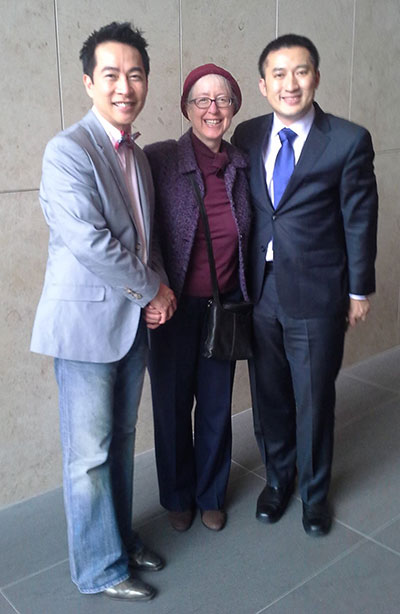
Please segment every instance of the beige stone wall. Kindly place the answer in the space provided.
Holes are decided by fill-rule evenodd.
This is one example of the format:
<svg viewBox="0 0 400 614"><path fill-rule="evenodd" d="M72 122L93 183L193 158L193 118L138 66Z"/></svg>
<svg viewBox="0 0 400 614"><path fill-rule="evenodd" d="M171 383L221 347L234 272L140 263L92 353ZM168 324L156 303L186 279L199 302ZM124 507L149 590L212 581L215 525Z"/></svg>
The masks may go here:
<svg viewBox="0 0 400 614"><path fill-rule="evenodd" d="M347 335L346 363L355 362L399 343L399 254L398 169L400 165L400 141L397 128L400 87L398 73L400 13L398 0L220 0L115 0L108 2L97 0L0 0L1 15L0 62L3 79L1 112L0 225L1 330L0 379L0 507L60 485L61 467L58 437L57 395L51 359L29 353L30 331L42 283L47 247L47 231L38 202L41 158L46 142L58 131L80 118L90 106L82 86L78 52L84 39L93 30L113 20L132 20L144 30L150 45L151 67L148 103L137 124L142 134L140 144L181 135L186 126L179 111L180 88L185 74L197 64L212 61L229 69L238 79L244 95L244 105L235 122L267 111L265 101L258 92L257 58L262 48L276 35L292 31L310 36L320 50L322 79L317 99L324 109L365 125L372 131L377 156L376 165L381 200L379 237L378 288L369 322ZM147 381L142 402L137 447L139 452L152 447L151 405ZM243 362L238 366L234 412L250 406L246 368Z"/></svg>

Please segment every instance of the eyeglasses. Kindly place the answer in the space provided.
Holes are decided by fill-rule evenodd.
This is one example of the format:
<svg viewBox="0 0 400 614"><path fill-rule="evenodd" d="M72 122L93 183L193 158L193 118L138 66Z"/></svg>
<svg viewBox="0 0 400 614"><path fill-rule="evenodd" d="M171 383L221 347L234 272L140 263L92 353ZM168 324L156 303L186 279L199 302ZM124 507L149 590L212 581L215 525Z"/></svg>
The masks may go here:
<svg viewBox="0 0 400 614"><path fill-rule="evenodd" d="M229 97L221 95L214 99L207 97L198 97L187 102L189 103L193 103L200 109L208 109L211 105L213 101L218 108L226 108L232 105L233 99Z"/></svg>

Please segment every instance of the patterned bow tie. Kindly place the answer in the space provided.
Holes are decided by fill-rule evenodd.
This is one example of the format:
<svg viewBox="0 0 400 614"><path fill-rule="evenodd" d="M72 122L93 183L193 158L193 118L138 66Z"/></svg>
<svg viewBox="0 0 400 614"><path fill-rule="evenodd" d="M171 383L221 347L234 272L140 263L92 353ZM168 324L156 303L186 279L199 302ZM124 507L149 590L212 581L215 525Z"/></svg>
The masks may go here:
<svg viewBox="0 0 400 614"><path fill-rule="evenodd" d="M137 132L133 134L131 134L125 131L121 131L121 136L119 140L115 143L115 149L118 150L121 145L125 145L129 148L133 150L134 148L134 141L140 136L140 132Z"/></svg>

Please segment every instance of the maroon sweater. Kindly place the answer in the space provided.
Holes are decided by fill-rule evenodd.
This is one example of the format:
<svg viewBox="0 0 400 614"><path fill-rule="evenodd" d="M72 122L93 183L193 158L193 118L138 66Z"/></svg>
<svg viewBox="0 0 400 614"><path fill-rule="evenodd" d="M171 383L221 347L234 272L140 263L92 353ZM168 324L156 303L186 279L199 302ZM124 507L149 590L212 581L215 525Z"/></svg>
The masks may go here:
<svg viewBox="0 0 400 614"><path fill-rule="evenodd" d="M222 144L221 152L215 154L192 133L191 136L195 157L203 178L205 192L204 197L204 202L208 218L215 262L219 289L221 293L227 292L239 286L238 265L238 241L237 230L226 189L223 172L229 160L228 156ZM195 236L183 292L191 296L206 297L213 295L207 250L207 244L202 220L200 216Z"/></svg>

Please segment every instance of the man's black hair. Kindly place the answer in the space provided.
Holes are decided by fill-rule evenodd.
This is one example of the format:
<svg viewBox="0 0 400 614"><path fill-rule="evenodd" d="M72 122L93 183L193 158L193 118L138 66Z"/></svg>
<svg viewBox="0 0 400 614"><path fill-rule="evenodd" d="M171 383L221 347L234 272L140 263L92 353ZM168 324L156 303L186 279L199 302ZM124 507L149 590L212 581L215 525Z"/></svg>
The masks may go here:
<svg viewBox="0 0 400 614"><path fill-rule="evenodd" d="M83 68L83 73L89 75L93 81L93 73L96 63L95 50L99 44L112 41L126 44L138 50L142 58L146 78L149 74L150 68L149 56L146 50L147 43L139 29L135 28L128 22L113 22L93 32L84 43L80 52L79 57L82 62Z"/></svg>
<svg viewBox="0 0 400 614"><path fill-rule="evenodd" d="M258 66L259 72L262 78L264 78L264 66L266 58L270 52L277 51L283 48L297 47L297 46L306 48L310 52L311 61L314 67L315 71L317 71L319 67L319 54L317 49L310 39L304 36L295 34L287 34L279 37L270 42L264 49L259 57Z"/></svg>

